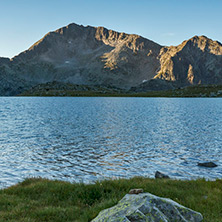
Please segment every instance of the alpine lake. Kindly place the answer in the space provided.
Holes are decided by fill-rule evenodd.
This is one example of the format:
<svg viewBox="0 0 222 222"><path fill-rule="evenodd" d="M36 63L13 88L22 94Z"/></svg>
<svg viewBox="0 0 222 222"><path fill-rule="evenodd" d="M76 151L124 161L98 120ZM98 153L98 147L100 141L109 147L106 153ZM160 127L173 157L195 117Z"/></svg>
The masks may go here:
<svg viewBox="0 0 222 222"><path fill-rule="evenodd" d="M222 177L222 98L157 98L91 97L0 97L0 188L8 187L30 177L38 177L75 182L92 183L99 180L118 178L128 178L136 176L140 176L153 178L156 171L163 172L172 178L186 180L201 178L212 180ZM197 166L198 162L212 161L217 164L217 168L206 168Z"/></svg>

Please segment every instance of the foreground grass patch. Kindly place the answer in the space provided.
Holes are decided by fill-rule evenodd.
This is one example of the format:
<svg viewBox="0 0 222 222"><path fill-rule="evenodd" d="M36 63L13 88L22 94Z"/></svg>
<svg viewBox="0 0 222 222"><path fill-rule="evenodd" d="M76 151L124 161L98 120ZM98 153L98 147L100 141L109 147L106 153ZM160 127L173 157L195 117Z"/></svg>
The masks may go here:
<svg viewBox="0 0 222 222"><path fill-rule="evenodd" d="M128 180L124 179L104 181L89 185L81 184L74 184L58 181L52 181L44 179L28 179L16 185L0 191L0 221L30 221L51 221L55 222L64 221L81 221L86 222L91 220L103 209L113 206L132 188L143 188L145 192L149 192L158 196L170 198L185 206L202 213L204 217L204 221L222 222L222 180L210 181L201 180L191 181L165 180L159 180L144 178L133 178Z"/></svg>

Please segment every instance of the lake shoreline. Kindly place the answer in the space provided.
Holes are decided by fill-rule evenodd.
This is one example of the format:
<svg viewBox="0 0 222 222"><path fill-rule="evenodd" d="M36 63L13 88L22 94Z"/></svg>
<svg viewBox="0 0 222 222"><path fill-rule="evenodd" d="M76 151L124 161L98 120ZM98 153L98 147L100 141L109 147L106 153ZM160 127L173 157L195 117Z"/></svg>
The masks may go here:
<svg viewBox="0 0 222 222"><path fill-rule="evenodd" d="M220 222L222 215L222 179L218 179L214 181L209 181L202 179L186 181L166 179L154 179L139 177L135 177L130 179L123 179L99 181L94 184L73 183L39 178L33 178L27 179L22 182L8 188L0 190L1 206L1 219L9 221L70 221L89 221L96 217L101 210L108 208L116 204L131 188L142 188L144 192L148 192L158 196L169 198L187 207L202 213L205 221L209 221Z"/></svg>
<svg viewBox="0 0 222 222"><path fill-rule="evenodd" d="M182 98L187 97L191 98L196 97L211 98L222 97L222 85L197 85L189 86L182 88L173 89L167 90L155 90L155 91L140 89L132 90L126 90L109 87L105 88L103 87L99 87L75 85L68 85L69 87L62 86L55 84L43 84L32 88L16 96L38 96L49 97L53 96L66 97L171 97Z"/></svg>

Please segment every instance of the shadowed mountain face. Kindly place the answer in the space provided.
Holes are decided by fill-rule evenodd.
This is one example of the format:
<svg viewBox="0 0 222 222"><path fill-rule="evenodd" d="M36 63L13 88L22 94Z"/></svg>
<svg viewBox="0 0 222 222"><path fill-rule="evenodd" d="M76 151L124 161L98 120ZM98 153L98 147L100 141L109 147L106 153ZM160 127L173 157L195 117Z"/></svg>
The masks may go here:
<svg viewBox="0 0 222 222"><path fill-rule="evenodd" d="M5 64L9 64L10 63L10 59L8 58L0 57L0 65Z"/></svg>
<svg viewBox="0 0 222 222"><path fill-rule="evenodd" d="M86 85L109 85L125 89L133 87L140 87L141 83L145 89L152 85L152 89L161 85L165 89L169 84L164 85L165 80L173 81L173 86L180 86L203 83L205 84L214 83L222 83L222 46L219 42L213 41L203 36L200 37L196 36L189 40L184 42L178 46L163 47L149 40L137 35L131 35L117 32L100 27L80 26L75 24L71 24L67 26L47 34L27 50L16 56L10 60L6 58L0 58L0 95L14 95L22 91L38 84L55 81L59 82ZM161 84L149 84L151 79L160 83L156 79L162 79Z"/></svg>
<svg viewBox="0 0 222 222"><path fill-rule="evenodd" d="M161 47L157 44L153 42L136 35L128 35L124 33L119 33L100 27L99 28L78 26L75 23L68 26L49 33L27 50L12 59L13 70L19 74L19 76L27 81L35 83L40 83L54 81L60 81L78 84L91 84L114 85L123 88L125 88L140 84L145 78L149 79L153 78L156 71L159 66L159 61L157 58Z"/></svg>

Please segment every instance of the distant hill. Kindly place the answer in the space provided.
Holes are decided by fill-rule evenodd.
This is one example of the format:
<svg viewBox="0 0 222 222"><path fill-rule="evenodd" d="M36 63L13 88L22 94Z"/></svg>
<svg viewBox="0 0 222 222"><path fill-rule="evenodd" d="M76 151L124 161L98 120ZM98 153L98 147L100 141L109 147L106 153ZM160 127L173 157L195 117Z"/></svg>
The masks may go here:
<svg viewBox="0 0 222 222"><path fill-rule="evenodd" d="M10 60L6 58L0 58L0 95L16 95L38 85L56 81L58 83L67 84L111 86L123 89L129 89L133 87L137 91L158 90L175 88L199 84L222 84L222 47L221 43L212 40L204 36L196 36L183 42L177 46L162 46L138 35L115 32L102 27L80 26L76 24L72 24L47 34L27 50L14 57Z"/></svg>

